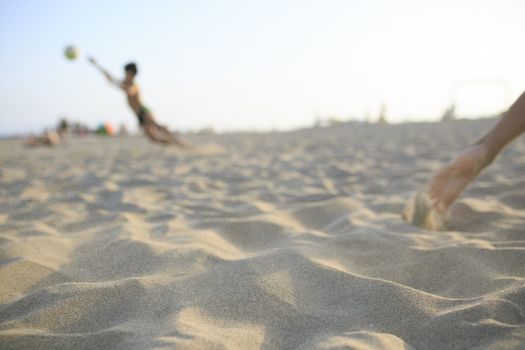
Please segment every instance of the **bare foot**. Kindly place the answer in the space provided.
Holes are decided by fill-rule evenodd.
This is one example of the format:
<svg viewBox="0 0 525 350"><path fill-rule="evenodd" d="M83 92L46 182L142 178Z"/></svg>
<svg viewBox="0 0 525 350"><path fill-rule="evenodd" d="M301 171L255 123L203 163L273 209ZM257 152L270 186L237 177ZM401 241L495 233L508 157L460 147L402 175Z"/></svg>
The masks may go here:
<svg viewBox="0 0 525 350"><path fill-rule="evenodd" d="M468 148L464 151L450 163L435 174L431 181L428 189L429 195L434 207L438 213L444 215L447 211L449 207L466 186L474 179L489 162L487 153L484 147L480 145L476 145Z"/></svg>

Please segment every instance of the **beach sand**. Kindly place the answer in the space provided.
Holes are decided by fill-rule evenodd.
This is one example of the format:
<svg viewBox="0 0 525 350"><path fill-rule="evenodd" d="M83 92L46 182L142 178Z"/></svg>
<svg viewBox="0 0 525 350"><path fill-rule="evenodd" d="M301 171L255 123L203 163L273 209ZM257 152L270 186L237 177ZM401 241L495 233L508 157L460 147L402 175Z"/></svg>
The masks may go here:
<svg viewBox="0 0 525 350"><path fill-rule="evenodd" d="M475 141L496 122L487 120L395 125L344 124L335 127L283 133L239 134L190 137L191 142L204 145L190 152L154 145L141 137L68 139L56 148L26 149L18 140L0 140L0 349L525 349L525 137L520 137L468 188L453 207L445 231L430 231L409 225L400 218L407 199L427 182L432 173L467 145Z"/></svg>

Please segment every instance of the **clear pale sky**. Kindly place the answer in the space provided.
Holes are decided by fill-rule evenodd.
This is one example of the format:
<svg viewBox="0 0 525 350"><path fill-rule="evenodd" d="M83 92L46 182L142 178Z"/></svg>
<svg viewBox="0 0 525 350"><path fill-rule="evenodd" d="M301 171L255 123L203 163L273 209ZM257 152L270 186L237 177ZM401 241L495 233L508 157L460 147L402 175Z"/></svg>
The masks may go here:
<svg viewBox="0 0 525 350"><path fill-rule="evenodd" d="M128 108L121 92L111 86L85 61L84 54L92 54L110 71L122 77L122 64L134 59L139 65L138 82L142 89L144 103L155 113L157 119L173 128L184 130L212 126L219 130L287 128L312 125L315 115L362 119L367 115L375 119L382 104L387 105L387 118L394 122L406 120L437 120L451 101L451 86L457 85L457 109L460 114L471 116L493 113L505 107L525 89L525 28L523 24L525 1L521 0L339 0L291 0L81 1L0 1L0 62L2 74L0 81L0 134L34 131L55 125L60 114L82 121L93 127L104 120L137 128L136 118ZM63 56L63 48L72 42L84 53L80 60L69 62Z"/></svg>

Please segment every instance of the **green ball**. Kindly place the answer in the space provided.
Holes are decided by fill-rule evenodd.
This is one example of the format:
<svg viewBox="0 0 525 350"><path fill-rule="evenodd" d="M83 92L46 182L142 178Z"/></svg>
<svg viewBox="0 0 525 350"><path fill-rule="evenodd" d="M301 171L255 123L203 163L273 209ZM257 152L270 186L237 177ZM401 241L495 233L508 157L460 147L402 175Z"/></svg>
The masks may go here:
<svg viewBox="0 0 525 350"><path fill-rule="evenodd" d="M65 49L64 53L67 59L71 60L75 60L79 55L79 51L76 47L72 46L67 46Z"/></svg>

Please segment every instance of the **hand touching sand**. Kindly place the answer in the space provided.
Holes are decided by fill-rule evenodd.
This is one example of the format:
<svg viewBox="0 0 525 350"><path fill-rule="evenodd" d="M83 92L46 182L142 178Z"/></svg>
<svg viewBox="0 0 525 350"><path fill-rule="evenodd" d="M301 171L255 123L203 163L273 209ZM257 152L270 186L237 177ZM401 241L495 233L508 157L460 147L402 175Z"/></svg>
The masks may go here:
<svg viewBox="0 0 525 350"><path fill-rule="evenodd" d="M516 137L525 131L525 92L517 100L504 115L493 129L474 145L466 149L448 164L436 173L425 188L410 199L405 208L403 218L410 223L429 229L443 229L446 215L450 206L469 183L473 181L484 168L489 165L501 150Z"/></svg>

